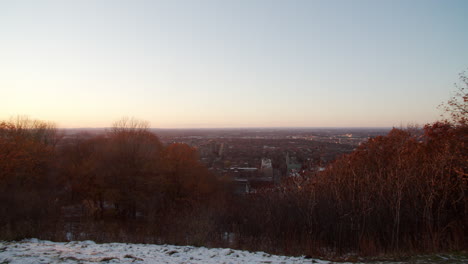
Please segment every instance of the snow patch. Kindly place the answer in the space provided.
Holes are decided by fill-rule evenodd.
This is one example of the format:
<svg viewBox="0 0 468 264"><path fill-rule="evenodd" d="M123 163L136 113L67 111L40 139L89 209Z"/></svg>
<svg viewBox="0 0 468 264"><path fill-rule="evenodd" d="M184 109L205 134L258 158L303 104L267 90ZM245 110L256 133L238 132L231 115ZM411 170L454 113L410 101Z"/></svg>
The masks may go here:
<svg viewBox="0 0 468 264"><path fill-rule="evenodd" d="M314 263L325 264L331 262L315 259L307 259L303 257L292 257L273 255L262 252L252 252L230 249L197 247L189 246L159 245L114 243L98 244L92 241L75 241L63 243L34 239L28 239L17 242L10 242L0 241L0 263L18 264L57 263L63 263L67 264L78 263L132 263L136 264L153 263L179 264L186 263L202 263L206 264L217 263L265 263L278 264L282 263L286 264L295 263Z"/></svg>

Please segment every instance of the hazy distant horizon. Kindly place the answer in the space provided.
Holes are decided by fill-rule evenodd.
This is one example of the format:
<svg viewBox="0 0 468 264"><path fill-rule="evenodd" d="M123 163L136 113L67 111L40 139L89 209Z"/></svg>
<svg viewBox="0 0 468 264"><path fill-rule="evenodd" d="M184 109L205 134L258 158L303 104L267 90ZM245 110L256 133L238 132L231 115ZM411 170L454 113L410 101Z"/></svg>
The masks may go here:
<svg viewBox="0 0 468 264"><path fill-rule="evenodd" d="M308 130L308 129L312 130L317 129L315 130L328 129L381 129L383 130L388 129L397 128L397 126L392 127L361 127L355 126L357 127L192 127L174 128L170 128L150 127L147 129L152 130ZM68 130L98 130L113 129L110 125L109 127L68 127L66 128L62 127L58 127L59 129Z"/></svg>

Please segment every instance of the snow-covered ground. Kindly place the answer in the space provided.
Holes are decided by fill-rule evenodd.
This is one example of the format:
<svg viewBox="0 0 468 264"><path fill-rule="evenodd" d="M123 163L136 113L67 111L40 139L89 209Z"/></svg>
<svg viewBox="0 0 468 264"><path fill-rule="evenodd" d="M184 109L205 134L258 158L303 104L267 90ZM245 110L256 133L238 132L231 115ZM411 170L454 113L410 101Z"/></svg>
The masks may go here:
<svg viewBox="0 0 468 264"><path fill-rule="evenodd" d="M205 264L216 263L268 263L275 264L306 263L329 264L334 262L316 259L307 259L303 257L292 257L273 255L262 252L252 252L228 249L185 246L164 245L132 244L115 243L97 244L92 241L78 241L63 243L31 239L15 242L0 241L0 264L30 264L63 263L67 264L78 263L132 263L136 264L151 263L188 264L201 263ZM411 259L403 262L371 262L375 264L400 264L404 263L419 264L453 264L468 263L468 253L446 255L442 254L423 256L415 256Z"/></svg>
<svg viewBox="0 0 468 264"><path fill-rule="evenodd" d="M0 241L0 264L13 263L23 264L50 263L133 263L137 264L144 263L168 263L172 264L179 263L227 263L283 263L287 264L292 263L330 263L327 261L312 259L306 259L303 257L292 257L272 255L262 252L252 252L228 249L185 246L163 245L131 244L116 243L98 244L91 241L81 241L62 243L33 239L29 239L18 242L8 242Z"/></svg>

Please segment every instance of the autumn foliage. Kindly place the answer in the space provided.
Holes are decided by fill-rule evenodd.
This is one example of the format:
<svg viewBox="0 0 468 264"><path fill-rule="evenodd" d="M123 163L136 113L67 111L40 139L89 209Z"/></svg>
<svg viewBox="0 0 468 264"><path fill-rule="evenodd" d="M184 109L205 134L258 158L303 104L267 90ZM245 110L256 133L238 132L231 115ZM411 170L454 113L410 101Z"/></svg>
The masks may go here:
<svg viewBox="0 0 468 264"><path fill-rule="evenodd" d="M160 236L165 235L165 225L175 226L174 217L194 217L194 212L222 196L223 181L214 176L199 162L196 150L184 144L174 144L163 146L156 135L150 132L146 123L133 119L123 119L115 123L113 127L103 135L88 137L79 137L69 142L57 145L59 136L55 128L48 123L24 119L19 122L1 122L0 127L0 145L1 217L2 237L8 239L35 236L62 239L66 232L73 235L73 230L67 230L67 224L79 229L80 234L84 229L97 240L107 239L106 234L110 230L101 228L113 226L113 232L129 226L146 226L144 232L152 232Z"/></svg>
<svg viewBox="0 0 468 264"><path fill-rule="evenodd" d="M110 241L186 244L243 248L284 254L341 255L351 252L360 255L374 255L384 253L428 252L466 249L468 245L468 127L466 121L466 89L459 89L459 96L450 100L446 109L451 112L449 120L428 124L422 128L392 129L388 135L369 139L350 154L344 156L331 163L324 172L307 173L286 179L279 185L246 195L235 195L229 181L218 175L214 175L200 162L196 149L184 144L163 145L145 122L124 117L103 134L91 136L79 136L65 141L52 124L21 117L0 123L0 239L16 239L34 237L57 240L86 239Z"/></svg>
<svg viewBox="0 0 468 264"><path fill-rule="evenodd" d="M52 171L57 135L55 128L51 124L30 120L19 116L17 119L0 123L0 221L2 233L9 237L20 237L29 231L33 224L39 225L39 220L55 213L53 207L55 196L51 193L56 190L58 184ZM17 231L11 232L19 227Z"/></svg>

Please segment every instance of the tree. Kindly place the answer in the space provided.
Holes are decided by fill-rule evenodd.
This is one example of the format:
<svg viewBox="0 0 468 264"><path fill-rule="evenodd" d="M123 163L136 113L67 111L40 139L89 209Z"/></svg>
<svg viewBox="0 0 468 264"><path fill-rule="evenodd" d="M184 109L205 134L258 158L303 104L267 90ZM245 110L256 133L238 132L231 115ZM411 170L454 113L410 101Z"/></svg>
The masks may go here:
<svg viewBox="0 0 468 264"><path fill-rule="evenodd" d="M456 90L453 96L445 103L439 106L446 112L453 123L460 125L467 125L468 119L468 77L465 71L459 74L460 84L455 84Z"/></svg>
<svg viewBox="0 0 468 264"><path fill-rule="evenodd" d="M211 194L215 192L219 183L215 176L209 172L205 166L200 163L197 154L196 149L185 144L179 143L174 143L166 147L163 153L163 161L162 165L164 177L166 185L166 191L172 201L177 202L183 202L187 205L192 205L202 199L206 198Z"/></svg>
<svg viewBox="0 0 468 264"><path fill-rule="evenodd" d="M112 202L115 206L117 213L124 217L136 218L137 211L145 211L146 201L151 195L152 190L159 176L159 166L160 154L163 148L161 143L156 135L149 131L149 123L133 118L123 118L116 122L106 136L107 140L104 150L105 152L101 154L101 170L102 179L105 185L104 199L108 202Z"/></svg>
<svg viewBox="0 0 468 264"><path fill-rule="evenodd" d="M18 117L9 121L0 122L0 226L13 226L13 233L20 236L17 232L33 235L27 231L35 232L39 230L36 225L47 217L51 218L53 210L58 210L56 199L59 186L58 175L52 172L55 165L55 148L59 138L55 126L51 123L30 119L26 117ZM47 222L52 223L52 218Z"/></svg>

